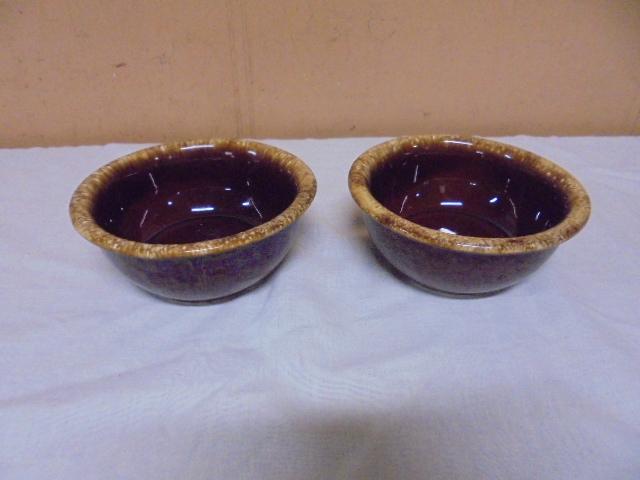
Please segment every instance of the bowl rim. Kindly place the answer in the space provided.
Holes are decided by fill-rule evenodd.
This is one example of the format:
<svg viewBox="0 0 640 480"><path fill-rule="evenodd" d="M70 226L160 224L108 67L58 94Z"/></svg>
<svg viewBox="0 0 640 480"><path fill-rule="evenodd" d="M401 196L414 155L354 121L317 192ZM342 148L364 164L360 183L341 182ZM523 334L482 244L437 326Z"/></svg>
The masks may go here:
<svg viewBox="0 0 640 480"><path fill-rule="evenodd" d="M229 138L215 138L206 140L191 140L151 146L120 157L100 167L83 180L73 193L69 205L69 212L73 226L88 241L108 251L133 257L149 259L169 259L199 257L215 254L221 254L256 243L283 230L294 223L309 207L315 196L317 188L317 182L311 169L298 157L277 147L252 140ZM151 163L159 156L168 156L177 153L183 149L198 146L208 146L214 148L227 148L258 153L261 157L285 169L292 177L296 185L297 193L291 204L274 218L257 226L232 235L216 239L184 244L151 244L126 239L108 232L97 223L92 213L96 200L110 182L121 172L132 167L142 167Z"/></svg>
<svg viewBox="0 0 640 480"><path fill-rule="evenodd" d="M420 243L448 250L478 254L491 255L515 254L540 251L553 248L577 234L585 225L590 215L591 205L589 197L584 187L573 175L558 165L539 155L515 146L475 136L442 134L398 137L374 146L362 153L352 164L348 179L350 192L354 200L363 211L379 223L395 232ZM554 188L562 192L568 204L568 213L560 223L544 231L529 235L505 238L475 237L449 234L417 224L400 216L383 206L372 194L369 187L371 176L376 169L394 155L409 148L433 146L433 144L460 151L472 151L479 150L505 156L536 175L548 179Z"/></svg>

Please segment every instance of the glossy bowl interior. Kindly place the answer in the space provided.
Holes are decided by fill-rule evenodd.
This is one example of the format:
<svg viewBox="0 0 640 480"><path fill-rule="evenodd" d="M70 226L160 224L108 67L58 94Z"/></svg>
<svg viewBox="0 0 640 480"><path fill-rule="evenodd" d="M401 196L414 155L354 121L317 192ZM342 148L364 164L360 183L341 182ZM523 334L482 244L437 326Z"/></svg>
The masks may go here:
<svg viewBox="0 0 640 480"><path fill-rule="evenodd" d="M372 174L370 184L371 193L376 200L390 211L414 223L443 233L475 237L504 238L536 234L559 224L566 216L570 207L566 196L542 175L536 175L535 171L523 169L509 157L488 151L456 149L437 144L428 147L424 146L409 149L392 156Z"/></svg>
<svg viewBox="0 0 640 480"><path fill-rule="evenodd" d="M297 194L295 179L286 171L271 162L266 162L254 151L230 147L213 149L211 145L193 145L185 148L171 158L159 158L147 164L133 166L120 172L97 197L94 212L96 223L111 234L132 241L153 244L181 244L201 242L234 235L270 221L291 205Z"/></svg>

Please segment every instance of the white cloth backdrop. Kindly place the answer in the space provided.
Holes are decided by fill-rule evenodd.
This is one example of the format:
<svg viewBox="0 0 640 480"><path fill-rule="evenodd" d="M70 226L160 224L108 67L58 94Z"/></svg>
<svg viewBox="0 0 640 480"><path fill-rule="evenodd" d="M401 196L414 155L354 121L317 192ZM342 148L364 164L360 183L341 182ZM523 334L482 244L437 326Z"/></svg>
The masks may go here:
<svg viewBox="0 0 640 480"><path fill-rule="evenodd" d="M7 479L551 479L639 479L640 470L640 138L536 138L520 136L502 139L546 156L575 173L591 194L594 214L584 231L560 249L540 271L522 284L493 297L466 300L436 297L401 281L376 260L347 187L347 172L356 155L382 139L280 140L270 142L301 156L318 175L318 196L306 216L294 250L276 274L258 288L227 303L190 307L165 303L131 286L96 248L72 231L67 212L68 199L76 185L99 165L142 146L128 145L0 151L0 478Z"/></svg>

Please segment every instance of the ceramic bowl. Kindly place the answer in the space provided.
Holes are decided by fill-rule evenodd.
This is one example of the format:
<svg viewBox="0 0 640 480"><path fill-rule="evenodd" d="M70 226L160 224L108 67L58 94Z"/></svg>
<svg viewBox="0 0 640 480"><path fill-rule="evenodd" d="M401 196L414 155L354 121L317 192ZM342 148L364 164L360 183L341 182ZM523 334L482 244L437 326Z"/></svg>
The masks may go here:
<svg viewBox="0 0 640 480"><path fill-rule="evenodd" d="M390 264L418 283L432 290L461 295L476 295L499 291L515 284L540 267L561 243L575 235L586 223L590 214L590 200L583 186L563 168L533 153L508 145L480 138L445 135L433 135L398 138L376 146L362 154L353 164L349 176L349 186L353 197L364 213L365 223L374 244Z"/></svg>
<svg viewBox="0 0 640 480"><path fill-rule="evenodd" d="M263 279L283 260L292 243L299 219L315 197L316 183L313 173L300 159L280 149L257 142L241 140L211 140L179 143L148 148L120 158L99 169L83 181L72 196L70 207L72 223L81 235L104 250L116 266L138 286L158 296L185 302L209 301L236 294Z"/></svg>

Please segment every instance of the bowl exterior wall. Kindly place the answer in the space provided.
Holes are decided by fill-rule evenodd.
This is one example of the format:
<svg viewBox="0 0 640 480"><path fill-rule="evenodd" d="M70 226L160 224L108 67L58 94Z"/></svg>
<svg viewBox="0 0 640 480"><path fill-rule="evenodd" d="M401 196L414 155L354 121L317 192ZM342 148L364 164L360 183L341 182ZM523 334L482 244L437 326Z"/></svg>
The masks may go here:
<svg viewBox="0 0 640 480"><path fill-rule="evenodd" d="M365 225L374 244L390 264L407 276L427 288L447 293L461 295L477 295L500 291L517 283L540 267L549 257L554 252L555 248L526 253L497 255L478 254L444 249L418 242L395 232L374 220L369 215L364 215Z"/></svg>
<svg viewBox="0 0 640 480"><path fill-rule="evenodd" d="M134 284L155 295L173 300L185 302L199 302L220 299L240 292L257 283L273 271L284 258L291 247L298 226L297 222L283 230L260 241L241 248L224 253L202 256L159 260L133 257L106 251L107 255L120 271L124 273Z"/></svg>

